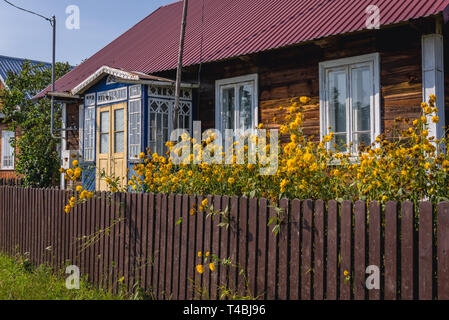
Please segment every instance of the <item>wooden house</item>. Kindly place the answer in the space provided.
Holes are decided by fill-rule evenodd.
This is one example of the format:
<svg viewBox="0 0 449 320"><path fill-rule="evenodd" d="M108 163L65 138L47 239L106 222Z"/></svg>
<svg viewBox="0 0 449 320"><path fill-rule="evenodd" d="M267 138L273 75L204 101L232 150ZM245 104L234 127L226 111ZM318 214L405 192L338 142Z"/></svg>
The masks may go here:
<svg viewBox="0 0 449 320"><path fill-rule="evenodd" d="M331 126L338 142L357 145L371 142L379 134L393 128L396 117L415 118L420 114L420 103L433 94L437 95L440 122L431 126L431 134L442 138L449 113L449 54L449 0L428 1L418 0L377 1L355 0L280 0L189 0L183 64L181 106L178 125L191 130L193 121L201 121L203 130L210 128L227 129L250 128L265 122L271 127L279 126L271 120L283 116L279 108L302 96L310 96L312 100L305 110L305 133L318 139L326 134ZM85 162L108 173L126 177L126 169L132 168L138 154L148 147L154 152L163 153L173 122L174 90L182 9L182 1L160 8L59 80L56 85L57 92L52 94L77 102L66 108L66 112L79 116L79 130L71 138L80 140L74 144ZM93 172L83 182L91 188L104 189L104 184ZM50 93L48 89L37 97Z"/></svg>
<svg viewBox="0 0 449 320"><path fill-rule="evenodd" d="M1 100L0 103L0 179L14 179L18 178L15 172L15 153L10 141L20 134L19 129L15 132L9 129L9 123L4 121L4 114L1 113ZM23 70L23 65L27 60L19 58L0 55L0 89L7 88L6 80L9 73L19 74ZM40 68L51 68L51 64L33 60L28 60L31 65Z"/></svg>

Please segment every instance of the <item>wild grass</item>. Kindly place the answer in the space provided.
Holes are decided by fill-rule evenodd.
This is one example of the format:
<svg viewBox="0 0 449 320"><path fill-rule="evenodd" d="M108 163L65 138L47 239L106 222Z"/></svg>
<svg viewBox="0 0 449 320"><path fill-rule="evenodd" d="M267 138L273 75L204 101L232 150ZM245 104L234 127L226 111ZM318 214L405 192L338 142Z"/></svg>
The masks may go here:
<svg viewBox="0 0 449 320"><path fill-rule="evenodd" d="M11 257L4 254L0 253L0 300L123 300L127 298L124 294L115 295L111 292L106 291L96 288L84 279L80 279L80 290L70 290L66 288L65 283L67 275L46 265L37 266L33 266L30 261L22 256Z"/></svg>

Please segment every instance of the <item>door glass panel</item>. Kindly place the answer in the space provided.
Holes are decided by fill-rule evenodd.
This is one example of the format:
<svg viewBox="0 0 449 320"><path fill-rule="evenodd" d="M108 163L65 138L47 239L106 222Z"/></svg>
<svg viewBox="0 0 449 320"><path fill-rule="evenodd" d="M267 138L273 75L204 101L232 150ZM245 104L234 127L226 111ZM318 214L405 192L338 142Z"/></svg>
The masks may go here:
<svg viewBox="0 0 449 320"><path fill-rule="evenodd" d="M224 89L222 91L222 117L223 121L222 125L222 129L234 129L234 125L235 99L235 91L234 87L230 88Z"/></svg>
<svg viewBox="0 0 449 320"><path fill-rule="evenodd" d="M124 109L118 109L114 111L114 153L120 153L124 152L125 141L124 138L124 131L125 125L124 120Z"/></svg>
<svg viewBox="0 0 449 320"><path fill-rule="evenodd" d="M109 150L109 111L105 111L107 112L101 112L100 115L100 154L108 154Z"/></svg>
<svg viewBox="0 0 449 320"><path fill-rule="evenodd" d="M239 128L244 130L251 129L252 123L251 124L252 114L252 110L253 92L252 85L247 84L239 86L239 119L240 125L239 123Z"/></svg>

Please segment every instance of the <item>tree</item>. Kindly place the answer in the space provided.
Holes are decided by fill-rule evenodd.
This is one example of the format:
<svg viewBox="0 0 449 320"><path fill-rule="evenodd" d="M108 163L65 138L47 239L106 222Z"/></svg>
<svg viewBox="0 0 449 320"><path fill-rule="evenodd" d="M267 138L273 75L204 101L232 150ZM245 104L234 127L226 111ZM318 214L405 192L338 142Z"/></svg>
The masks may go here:
<svg viewBox="0 0 449 320"><path fill-rule="evenodd" d="M49 187L59 182L59 176L60 160L58 150L59 139L53 139L50 132L51 106L49 98L45 98L33 102L31 98L44 89L51 83L51 68L42 69L42 65L33 65L27 61L19 74L9 73L6 80L7 89L0 90L0 99L2 103L2 112L5 116L4 122L10 124L10 130L15 131L19 129L20 133L16 139L10 143L16 151L16 172L23 175L25 185L29 187ZM56 63L56 79L70 71L71 67L68 63ZM61 108L56 103L55 112L55 129L61 128Z"/></svg>

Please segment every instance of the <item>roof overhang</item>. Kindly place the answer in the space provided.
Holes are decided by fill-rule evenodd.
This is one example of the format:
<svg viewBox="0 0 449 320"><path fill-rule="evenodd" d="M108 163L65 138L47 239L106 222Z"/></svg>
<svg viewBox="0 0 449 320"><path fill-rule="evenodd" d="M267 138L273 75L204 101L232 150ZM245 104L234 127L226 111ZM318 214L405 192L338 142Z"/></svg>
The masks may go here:
<svg viewBox="0 0 449 320"><path fill-rule="evenodd" d="M121 83L136 83L134 84L143 83L147 84L150 83L165 83L174 85L175 83L173 80L161 77L146 74L141 72L131 71L125 71L120 69L114 68L107 66L102 66L96 71L84 80L77 86L71 90L70 94L73 96L77 96L81 95L91 87L99 82L103 78L107 75L113 76L115 81ZM184 88L190 85L188 84L183 84Z"/></svg>

